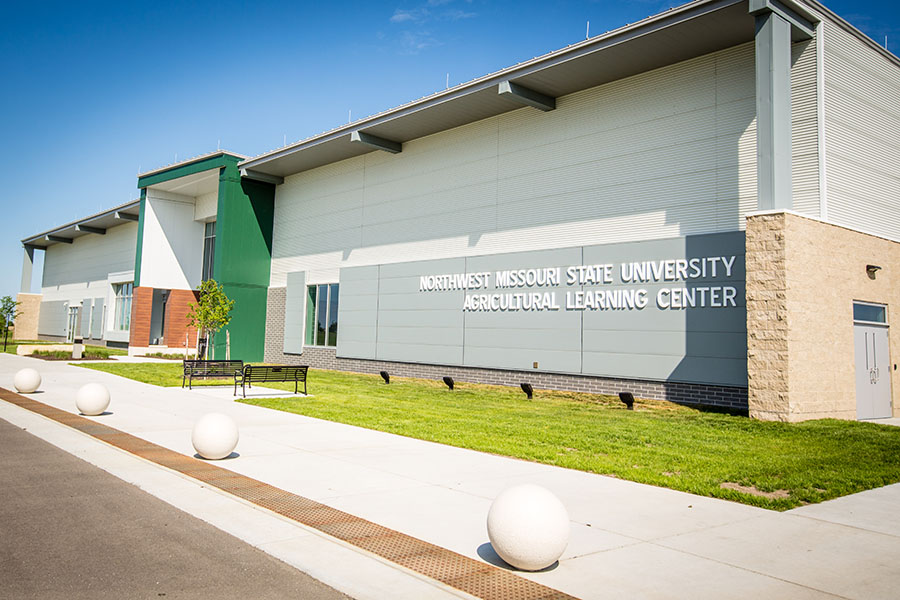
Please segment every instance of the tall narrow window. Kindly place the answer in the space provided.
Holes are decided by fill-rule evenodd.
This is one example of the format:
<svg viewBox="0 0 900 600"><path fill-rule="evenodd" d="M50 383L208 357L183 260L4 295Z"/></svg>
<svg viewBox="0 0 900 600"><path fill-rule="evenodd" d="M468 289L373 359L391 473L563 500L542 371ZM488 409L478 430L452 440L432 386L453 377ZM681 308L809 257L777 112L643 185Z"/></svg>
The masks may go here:
<svg viewBox="0 0 900 600"><path fill-rule="evenodd" d="M321 284L308 286L306 321L306 345L318 346L335 347L337 342L339 284Z"/></svg>
<svg viewBox="0 0 900 600"><path fill-rule="evenodd" d="M130 330L130 322L133 291L133 283L114 284L115 303L114 329L120 331L126 331Z"/></svg>
<svg viewBox="0 0 900 600"><path fill-rule="evenodd" d="M214 277L214 255L215 251L216 221L205 223L204 242L203 247L202 280L205 281Z"/></svg>

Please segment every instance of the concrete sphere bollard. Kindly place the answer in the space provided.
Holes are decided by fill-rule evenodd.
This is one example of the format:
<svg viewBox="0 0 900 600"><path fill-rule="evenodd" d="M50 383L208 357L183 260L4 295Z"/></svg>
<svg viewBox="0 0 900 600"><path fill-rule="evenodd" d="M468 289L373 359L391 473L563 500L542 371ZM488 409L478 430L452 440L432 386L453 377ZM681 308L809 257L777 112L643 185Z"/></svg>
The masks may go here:
<svg viewBox="0 0 900 600"><path fill-rule="evenodd" d="M497 554L510 565L525 571L536 571L546 568L557 561L567 546L570 530L570 522L566 509L558 498L545 488L532 484L524 484L507 489L497 496L490 508L487 520L488 535L492 546Z"/></svg>
<svg viewBox="0 0 900 600"><path fill-rule="evenodd" d="M42 380L38 371L32 368L25 368L18 371L14 377L14 387L16 388L17 392L26 394L35 392L39 387Z"/></svg>
<svg viewBox="0 0 900 600"><path fill-rule="evenodd" d="M224 458L231 454L238 442L239 434L237 426L231 418L221 413L209 413L200 418L194 426L192 434L192 445L199 455L206 459L215 460Z"/></svg>
<svg viewBox="0 0 900 600"><path fill-rule="evenodd" d="M99 383L89 383L82 386L78 391L76 397L76 408L83 414L89 416L95 416L100 415L108 408L110 401L110 394L107 388L103 385Z"/></svg>

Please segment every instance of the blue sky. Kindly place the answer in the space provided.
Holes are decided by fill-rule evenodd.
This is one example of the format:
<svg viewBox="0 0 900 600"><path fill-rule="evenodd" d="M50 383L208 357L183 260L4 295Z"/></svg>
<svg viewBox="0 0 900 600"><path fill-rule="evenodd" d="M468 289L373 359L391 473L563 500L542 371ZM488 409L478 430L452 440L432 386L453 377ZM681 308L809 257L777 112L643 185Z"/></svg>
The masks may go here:
<svg viewBox="0 0 900 600"><path fill-rule="evenodd" d="M354 120L444 89L448 75L451 86L582 40L589 20L592 36L682 4L655 0L576 2L413 0L409 2L219 2L7 3L0 26L0 82L0 156L7 178L0 195L4 236L0 240L0 296L19 292L22 238L138 197L135 174L221 148L253 156L346 123L349 110ZM837 0L825 4L882 44L886 34L890 50L900 49L900 11L894 1L857 2ZM41 285L36 264L34 291Z"/></svg>

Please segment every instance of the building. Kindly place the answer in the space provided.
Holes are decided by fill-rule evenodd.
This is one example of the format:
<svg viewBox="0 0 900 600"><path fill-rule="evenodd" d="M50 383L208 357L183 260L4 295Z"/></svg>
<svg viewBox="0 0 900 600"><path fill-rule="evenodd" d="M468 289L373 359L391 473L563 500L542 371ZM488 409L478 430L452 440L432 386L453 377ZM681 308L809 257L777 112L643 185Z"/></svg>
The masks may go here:
<svg viewBox="0 0 900 600"><path fill-rule="evenodd" d="M813 0L698 0L631 25L252 159L222 152L143 175L131 339L133 348L153 346L155 308L180 289L186 299L202 277L204 224L215 218L214 272L241 306L230 327L233 357L328 368L480 381L612 392L746 410L756 418L787 420L900 416L899 336L890 336L889 316L900 301L900 102L900 60Z"/></svg>

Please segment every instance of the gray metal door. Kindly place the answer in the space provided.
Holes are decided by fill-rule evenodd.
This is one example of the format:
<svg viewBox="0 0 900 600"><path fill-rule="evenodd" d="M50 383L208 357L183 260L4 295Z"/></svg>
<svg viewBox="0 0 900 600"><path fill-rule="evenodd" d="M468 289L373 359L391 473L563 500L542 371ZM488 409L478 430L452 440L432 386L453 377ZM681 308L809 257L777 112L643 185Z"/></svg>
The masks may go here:
<svg viewBox="0 0 900 600"><path fill-rule="evenodd" d="M887 418L892 416L891 403L891 380L888 335L888 327L854 324L857 402L857 419Z"/></svg>

